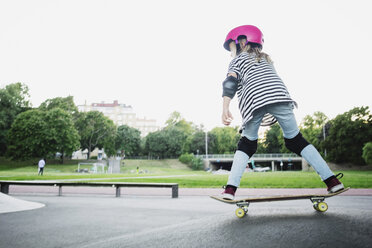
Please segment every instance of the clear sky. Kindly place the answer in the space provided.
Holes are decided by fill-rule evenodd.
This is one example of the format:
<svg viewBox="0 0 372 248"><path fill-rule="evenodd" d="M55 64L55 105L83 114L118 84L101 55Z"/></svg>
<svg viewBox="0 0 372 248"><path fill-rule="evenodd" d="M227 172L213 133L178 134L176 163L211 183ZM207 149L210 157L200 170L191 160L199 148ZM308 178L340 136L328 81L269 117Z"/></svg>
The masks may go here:
<svg viewBox="0 0 372 248"><path fill-rule="evenodd" d="M110 102L114 100L133 106L139 117L155 118L161 127L172 111L179 111L185 119L198 125L203 124L208 130L221 125L222 85L230 59L229 53L223 49L222 45L229 30L240 25L250 24L258 26L263 32L265 38L264 51L271 55L276 69L299 106L295 113L299 123L305 115L321 111L331 118L355 107L372 106L372 86L371 61L372 55L371 0L320 0L302 1L290 0L230 1L208 0L159 0L155 1L147 0L126 1L122 0L0 0L0 87L20 81L29 86L33 107L50 98L73 96L77 105L101 101ZM234 99L231 109L235 118L232 125L240 125L241 119Z"/></svg>

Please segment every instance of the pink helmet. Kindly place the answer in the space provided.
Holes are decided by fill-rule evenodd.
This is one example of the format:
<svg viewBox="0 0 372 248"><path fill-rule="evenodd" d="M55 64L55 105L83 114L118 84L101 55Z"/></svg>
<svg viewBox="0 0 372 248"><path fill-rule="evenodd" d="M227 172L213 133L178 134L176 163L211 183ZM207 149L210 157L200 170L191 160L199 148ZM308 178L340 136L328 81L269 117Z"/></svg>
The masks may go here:
<svg viewBox="0 0 372 248"><path fill-rule="evenodd" d="M262 48L264 41L262 32L255 26L251 25L244 25L235 28L230 31L227 36L223 45L226 50L230 51L229 45L231 41L235 41L236 44L238 44L238 38L240 38L240 36L245 36L247 40L247 42L259 44Z"/></svg>

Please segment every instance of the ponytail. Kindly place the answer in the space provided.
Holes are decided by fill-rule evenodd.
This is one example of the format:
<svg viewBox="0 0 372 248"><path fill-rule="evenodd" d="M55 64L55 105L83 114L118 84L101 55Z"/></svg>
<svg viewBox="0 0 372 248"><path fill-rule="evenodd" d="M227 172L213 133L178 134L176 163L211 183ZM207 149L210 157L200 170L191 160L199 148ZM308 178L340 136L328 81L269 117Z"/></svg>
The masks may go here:
<svg viewBox="0 0 372 248"><path fill-rule="evenodd" d="M231 52L231 55L233 58L243 52L251 53L255 54L256 58L256 62L260 62L263 57L268 63L272 64L273 62L268 54L262 52L262 45L255 43L249 43L251 42L246 43L246 39L239 39L239 43L237 47L234 41L233 41L229 43L229 47Z"/></svg>
<svg viewBox="0 0 372 248"><path fill-rule="evenodd" d="M262 48L253 43L250 44L248 42L247 47L249 47L247 52L250 53L254 53L256 56L256 62L260 62L262 58L266 58L265 59L268 63L272 64L273 62L268 54L262 52ZM253 44L253 47L252 45Z"/></svg>

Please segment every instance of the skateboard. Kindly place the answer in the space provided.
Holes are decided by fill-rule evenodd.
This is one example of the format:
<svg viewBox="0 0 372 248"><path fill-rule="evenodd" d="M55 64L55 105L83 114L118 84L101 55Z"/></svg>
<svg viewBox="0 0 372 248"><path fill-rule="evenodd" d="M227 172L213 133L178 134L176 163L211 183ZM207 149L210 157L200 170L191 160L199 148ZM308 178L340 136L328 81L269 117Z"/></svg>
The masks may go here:
<svg viewBox="0 0 372 248"><path fill-rule="evenodd" d="M251 198L247 198L235 200L229 200L214 196L210 196L211 198L225 203L232 204L236 204L238 208L235 212L237 217L242 218L247 214L250 203L257 202L281 201L288 200L309 199L313 203L313 207L316 211L320 212L324 212L328 210L328 205L324 202L325 198L334 196L345 192L351 188L349 187L334 193L325 194L321 194L315 195L316 194L294 195L282 195L265 197Z"/></svg>

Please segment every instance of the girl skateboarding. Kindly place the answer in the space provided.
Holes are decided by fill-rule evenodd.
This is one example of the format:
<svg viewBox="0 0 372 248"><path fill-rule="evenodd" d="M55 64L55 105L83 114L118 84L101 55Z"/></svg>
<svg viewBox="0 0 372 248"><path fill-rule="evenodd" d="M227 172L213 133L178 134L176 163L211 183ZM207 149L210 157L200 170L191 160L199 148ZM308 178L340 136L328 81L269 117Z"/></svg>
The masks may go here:
<svg viewBox="0 0 372 248"><path fill-rule="evenodd" d="M258 130L260 126L268 126L278 122L283 132L286 147L291 151L302 157L314 168L326 185L329 193L333 193L343 189L343 185L337 178L330 169L315 147L307 142L303 137L297 125L293 111L294 106L297 106L296 102L292 99L286 87L281 79L276 72L271 59L267 54L262 51L264 41L262 32L257 27L250 25L245 25L234 28L230 31L227 36L224 43L224 48L231 52L232 60L229 65L227 77L223 83L223 100L222 121L224 125L230 125L233 117L229 109L231 99L237 94L240 112L242 116L242 135L235 152L230 176L222 196L225 199L234 199L235 193L249 160L257 150Z"/></svg>

